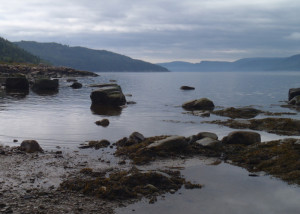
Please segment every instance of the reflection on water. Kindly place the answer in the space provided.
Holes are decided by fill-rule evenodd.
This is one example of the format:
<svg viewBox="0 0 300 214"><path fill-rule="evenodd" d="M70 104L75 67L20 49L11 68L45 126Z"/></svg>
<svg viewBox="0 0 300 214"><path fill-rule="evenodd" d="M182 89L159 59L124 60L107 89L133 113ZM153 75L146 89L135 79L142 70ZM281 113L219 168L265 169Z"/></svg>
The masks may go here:
<svg viewBox="0 0 300 214"><path fill-rule="evenodd" d="M121 115L122 111L122 108L117 106L100 105L94 105L96 104L92 105L91 106L90 108L93 113L98 115L109 116L117 116Z"/></svg>

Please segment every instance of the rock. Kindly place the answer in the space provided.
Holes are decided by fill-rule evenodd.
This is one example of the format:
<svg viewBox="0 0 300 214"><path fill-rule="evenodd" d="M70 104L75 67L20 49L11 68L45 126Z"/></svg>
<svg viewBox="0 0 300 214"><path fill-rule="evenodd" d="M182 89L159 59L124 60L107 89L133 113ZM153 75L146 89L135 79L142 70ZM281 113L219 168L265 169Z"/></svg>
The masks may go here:
<svg viewBox="0 0 300 214"><path fill-rule="evenodd" d="M213 110L214 108L214 103L210 100L206 98L201 98L201 99L190 101L187 102L182 105L183 108L187 110Z"/></svg>
<svg viewBox="0 0 300 214"><path fill-rule="evenodd" d="M97 124L95 125L106 127L110 124L108 123L110 123L108 119L104 119L94 122Z"/></svg>
<svg viewBox="0 0 300 214"><path fill-rule="evenodd" d="M92 101L92 105L100 105L98 104L104 105L117 106L121 106L126 104L126 99L123 93L122 92L121 87L118 85L114 84L111 86L104 86L97 90L92 92L90 96L90 97Z"/></svg>
<svg viewBox="0 0 300 214"><path fill-rule="evenodd" d="M263 112L257 109L248 107L238 108L230 107L232 108L227 108L223 110L221 110L213 111L212 113L220 116L224 116L229 117L234 119L235 118L240 118L247 119L256 117L258 114L263 113Z"/></svg>
<svg viewBox="0 0 300 214"><path fill-rule="evenodd" d="M195 88L190 86L181 86L181 88L179 89L184 90L195 90Z"/></svg>
<svg viewBox="0 0 300 214"><path fill-rule="evenodd" d="M34 83L32 87L32 90L36 92L56 92L58 91L59 83L58 79L52 79L54 80L48 79L37 79Z"/></svg>
<svg viewBox="0 0 300 214"><path fill-rule="evenodd" d="M77 82L79 80L75 79L68 79L65 81L70 82Z"/></svg>
<svg viewBox="0 0 300 214"><path fill-rule="evenodd" d="M294 105L300 106L300 95L298 95L294 97L289 101L289 104Z"/></svg>
<svg viewBox="0 0 300 214"><path fill-rule="evenodd" d="M207 137L205 137L201 139L196 141L195 143L201 146L206 147L214 147L220 145L221 145L220 141L218 141L218 140Z"/></svg>
<svg viewBox="0 0 300 214"><path fill-rule="evenodd" d="M7 78L5 82L6 88L6 90L13 90L24 91L28 91L29 89L29 84L28 80L24 77L11 77Z"/></svg>
<svg viewBox="0 0 300 214"><path fill-rule="evenodd" d="M148 146L146 147L149 149L167 149L165 150L172 149L177 149L186 147L188 144L188 143L185 138L186 137L180 136L171 136L162 140L156 141Z"/></svg>
<svg viewBox="0 0 300 214"><path fill-rule="evenodd" d="M289 101L295 97L295 96L300 95L300 88L292 88L288 90L290 91L289 92L288 97Z"/></svg>
<svg viewBox="0 0 300 214"><path fill-rule="evenodd" d="M74 89L78 89L82 88L82 84L78 82L74 82L70 87L72 87Z"/></svg>
<svg viewBox="0 0 300 214"><path fill-rule="evenodd" d="M37 141L33 140L25 140L21 143L20 148L20 150L23 151L30 153L37 152L43 152L43 150L40 146Z"/></svg>
<svg viewBox="0 0 300 214"><path fill-rule="evenodd" d="M218 136L214 133L210 132L201 132L196 135L198 139L201 139L206 137L216 140L218 140Z"/></svg>
<svg viewBox="0 0 300 214"><path fill-rule="evenodd" d="M128 101L127 104L128 105L136 104L136 102L134 101Z"/></svg>
<svg viewBox="0 0 300 214"><path fill-rule="evenodd" d="M222 139L222 143L227 144L235 144L250 145L252 144L261 142L261 139L260 134L256 133L257 132L243 131L236 131L229 133L228 136L227 136Z"/></svg>
<svg viewBox="0 0 300 214"><path fill-rule="evenodd" d="M96 141L90 141L88 145L91 149L92 147L96 149L105 148L109 146L110 144L111 143L107 140L103 139L104 140Z"/></svg>
<svg viewBox="0 0 300 214"><path fill-rule="evenodd" d="M136 143L140 143L145 140L145 138L141 133L137 132L133 132L129 137L129 141L132 141Z"/></svg>

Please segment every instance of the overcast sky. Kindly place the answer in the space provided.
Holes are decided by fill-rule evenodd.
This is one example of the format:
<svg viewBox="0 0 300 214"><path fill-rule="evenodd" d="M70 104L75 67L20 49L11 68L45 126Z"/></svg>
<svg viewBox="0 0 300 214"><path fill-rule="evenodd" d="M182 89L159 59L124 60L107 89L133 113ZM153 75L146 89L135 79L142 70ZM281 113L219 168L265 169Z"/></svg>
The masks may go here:
<svg viewBox="0 0 300 214"><path fill-rule="evenodd" d="M279 56L288 56L300 53L300 0L294 0L104 0L0 0L0 36L12 41L28 40L42 42L56 42L73 46L82 46L97 49L104 49L151 62L160 62L180 60L195 62L203 60L234 60L247 57L264 56L274 57Z"/></svg>

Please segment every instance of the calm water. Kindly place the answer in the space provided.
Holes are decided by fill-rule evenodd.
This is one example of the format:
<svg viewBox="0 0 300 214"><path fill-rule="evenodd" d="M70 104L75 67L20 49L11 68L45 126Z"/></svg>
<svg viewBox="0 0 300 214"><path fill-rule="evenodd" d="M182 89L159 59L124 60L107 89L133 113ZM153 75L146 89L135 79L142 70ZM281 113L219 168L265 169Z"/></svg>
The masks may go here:
<svg viewBox="0 0 300 214"><path fill-rule="evenodd" d="M32 92L25 97L19 98L3 94L0 98L0 143L7 145L18 145L23 139L37 139L43 148L54 149L57 145L67 150L77 149L79 144L89 140L107 139L113 142L136 131L140 132L147 136L167 134L174 134L188 136L204 131L214 132L221 138L229 133L232 129L215 125L203 124L202 120L227 119L212 115L209 119L184 114L181 104L189 100L206 97L214 101L215 105L219 107L232 107L253 106L259 109L277 112L293 112L293 110L281 108L282 101L287 100L288 88L300 87L300 73L292 72L260 73L215 72L213 73L102 73L96 78L77 78L85 86L81 89L75 90L69 87L70 83L60 79L60 90L58 94L49 96L40 96ZM187 179L206 185L200 190L180 190L180 194L169 195L164 199L150 206L147 202L140 202L118 211L120 213L164 213L168 214L191 213L245 213L249 214L256 213L300 213L300 188L288 185L279 180L267 176L249 177L246 170L226 164L211 166L200 160L193 160L182 164L185 168L182 172ZM92 90L88 85L98 83L108 83L111 80L116 80L123 90L124 94L132 94L126 100L138 102L134 105L129 105L116 115L112 116L96 114L90 109L91 102L89 97ZM106 128L96 126L94 122L107 117L110 121L110 125ZM286 137L260 132L263 140L279 139ZM182 91L178 88L183 85L189 85L197 88L193 91ZM299 113L292 118L300 119ZM13 139L18 139L19 143L13 143Z"/></svg>

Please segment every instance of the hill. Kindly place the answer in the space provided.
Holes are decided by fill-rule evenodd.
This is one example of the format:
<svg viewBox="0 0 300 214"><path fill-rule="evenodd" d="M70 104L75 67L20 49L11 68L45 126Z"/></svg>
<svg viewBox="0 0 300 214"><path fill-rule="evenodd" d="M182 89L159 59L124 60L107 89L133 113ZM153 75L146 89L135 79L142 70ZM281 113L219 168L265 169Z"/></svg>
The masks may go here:
<svg viewBox="0 0 300 214"><path fill-rule="evenodd" d="M167 68L171 71L300 71L300 54L289 57L275 58L246 58L238 60L233 62L215 61L202 61L199 63L177 62L179 61L165 63L158 64Z"/></svg>
<svg viewBox="0 0 300 214"><path fill-rule="evenodd" d="M41 62L40 58L26 51L5 39L0 37L0 62L3 63L25 63L38 64Z"/></svg>
<svg viewBox="0 0 300 214"><path fill-rule="evenodd" d="M29 41L22 41L13 43L33 54L38 56L56 66L63 66L70 67L81 70L98 71L168 71L167 69L161 66L138 60L133 59L129 57L111 52L104 50L95 50L82 47L70 47L66 45L62 45L57 43L41 43Z"/></svg>

